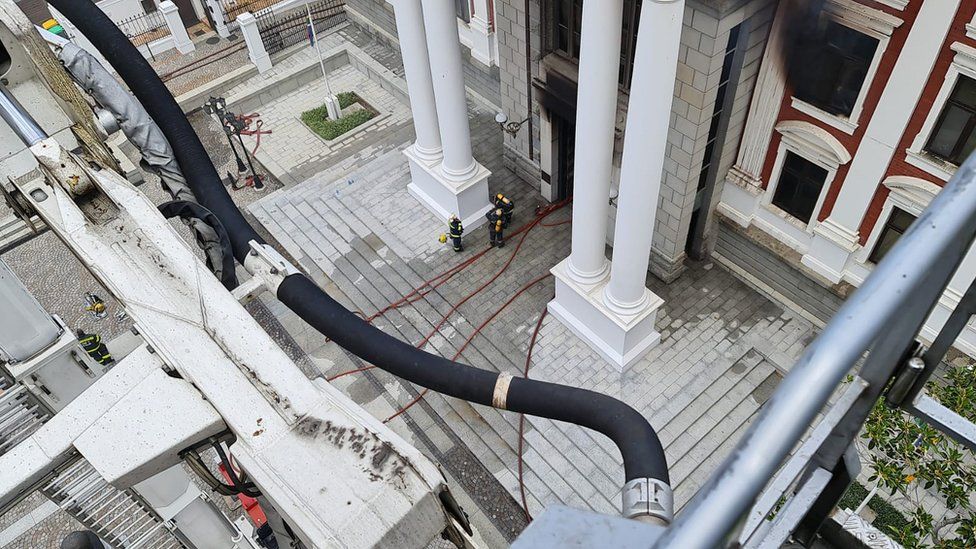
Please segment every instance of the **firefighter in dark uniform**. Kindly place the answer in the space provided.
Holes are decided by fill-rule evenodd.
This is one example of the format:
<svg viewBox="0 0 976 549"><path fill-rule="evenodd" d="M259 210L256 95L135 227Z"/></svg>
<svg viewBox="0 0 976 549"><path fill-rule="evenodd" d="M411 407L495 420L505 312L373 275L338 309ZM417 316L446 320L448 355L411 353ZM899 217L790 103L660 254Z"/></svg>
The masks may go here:
<svg viewBox="0 0 976 549"><path fill-rule="evenodd" d="M514 209L514 203L507 197L501 193L497 193L495 197L494 205L496 209L501 209L503 213L503 227L507 228L511 221Z"/></svg>
<svg viewBox="0 0 976 549"><path fill-rule="evenodd" d="M464 248L462 242L463 227L460 219L456 215L452 215L449 219L449 235L452 241L453 248L455 252L462 252Z"/></svg>
<svg viewBox="0 0 976 549"><path fill-rule="evenodd" d="M490 234L490 246L497 247L504 247L504 241L503 233L504 225L504 214L502 208L487 211L486 218L488 219L489 223L488 229Z"/></svg>
<svg viewBox="0 0 976 549"><path fill-rule="evenodd" d="M90 357L100 364L105 365L109 365L115 361L111 356L106 345L97 334L88 334L79 328L76 333L79 342Z"/></svg>

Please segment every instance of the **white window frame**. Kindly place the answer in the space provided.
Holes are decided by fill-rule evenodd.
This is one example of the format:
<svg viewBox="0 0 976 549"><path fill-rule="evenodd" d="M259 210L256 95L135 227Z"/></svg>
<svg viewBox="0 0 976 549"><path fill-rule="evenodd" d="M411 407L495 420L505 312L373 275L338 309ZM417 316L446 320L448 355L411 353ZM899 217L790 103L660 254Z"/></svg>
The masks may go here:
<svg viewBox="0 0 976 549"><path fill-rule="evenodd" d="M976 13L973 18L966 26L966 36L971 39L976 39Z"/></svg>
<svg viewBox="0 0 976 549"><path fill-rule="evenodd" d="M841 143L827 131L808 122L792 120L779 123L775 129L782 137L777 151L769 184L762 197L761 206L806 232L811 234L819 223L818 218L827 194L835 179L839 167L850 162L851 156ZM787 152L792 152L828 171L809 221L805 222L789 214L772 203L775 192L779 184Z"/></svg>
<svg viewBox="0 0 976 549"><path fill-rule="evenodd" d="M922 127L910 146L906 151L906 161L910 164L947 182L954 174L958 167L953 164L940 159L925 152L924 148L930 138L935 126L945 107L949 97L954 89L961 74L976 80L976 48L955 41L950 47L956 53L950 66L946 73L942 86L927 115Z"/></svg>
<svg viewBox="0 0 976 549"><path fill-rule="evenodd" d="M892 176L885 179L882 184L889 189L889 193L884 203L882 210L875 223L864 246L855 255L856 261L869 266L868 259L877 244L884 227L887 223L895 206L918 218L934 197L941 191L941 187L927 180L906 176Z"/></svg>
<svg viewBox="0 0 976 549"><path fill-rule="evenodd" d="M873 84L881 60L886 50L894 29L899 27L904 21L894 16L849 0L830 0L824 4L824 12L835 22L878 40L878 45L869 67L850 116L845 117L832 114L795 97L791 97L791 104L793 108L810 116L823 123L852 135L858 127L866 98Z"/></svg>

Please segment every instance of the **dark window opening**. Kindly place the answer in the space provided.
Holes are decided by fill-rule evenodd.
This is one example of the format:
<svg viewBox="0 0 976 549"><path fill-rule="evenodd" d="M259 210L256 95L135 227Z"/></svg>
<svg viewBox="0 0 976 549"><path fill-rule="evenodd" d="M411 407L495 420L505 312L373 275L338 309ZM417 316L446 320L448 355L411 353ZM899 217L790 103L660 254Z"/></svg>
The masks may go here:
<svg viewBox="0 0 976 549"><path fill-rule="evenodd" d="M887 220L869 257L869 261L876 264L880 262L883 258L914 221L917 220L915 216L899 208L894 207L891 212Z"/></svg>
<svg viewBox="0 0 976 549"><path fill-rule="evenodd" d="M879 45L879 40L828 19L823 30L813 39L798 48L798 54L792 62L792 80L795 84L794 96L799 99L831 114L847 117L851 115L866 78L867 73Z"/></svg>
<svg viewBox="0 0 976 549"><path fill-rule="evenodd" d="M926 151L957 165L961 165L976 147L976 98L976 80L960 75L958 80L940 116L926 147Z"/></svg>
<svg viewBox="0 0 976 549"><path fill-rule="evenodd" d="M723 60L722 70L710 119L706 145L698 178L696 194L687 239L685 243L685 252L694 259L703 259L706 253L704 237L708 216L707 212L711 202L716 181L719 177L718 168L726 139L731 110L733 105L748 35L747 23L742 23L730 29Z"/></svg>
<svg viewBox="0 0 976 549"><path fill-rule="evenodd" d="M787 152L784 161L782 171L772 200L773 204L794 217L806 223L810 221L813 212L815 208L828 173L827 170L792 152Z"/></svg>
<svg viewBox="0 0 976 549"><path fill-rule="evenodd" d="M552 0L553 4L552 14L553 16L551 48L564 54L570 58L578 61L580 49L583 0ZM629 89L633 74L634 55L636 48L639 16L642 0L624 0L621 43L621 51L619 65L618 82L625 89Z"/></svg>

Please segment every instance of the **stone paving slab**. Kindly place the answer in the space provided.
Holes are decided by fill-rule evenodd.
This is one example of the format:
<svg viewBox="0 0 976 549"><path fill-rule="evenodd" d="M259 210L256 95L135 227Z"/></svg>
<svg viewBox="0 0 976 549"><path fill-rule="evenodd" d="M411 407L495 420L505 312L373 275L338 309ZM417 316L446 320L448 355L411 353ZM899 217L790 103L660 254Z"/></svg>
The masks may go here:
<svg viewBox="0 0 976 549"><path fill-rule="evenodd" d="M721 268L709 263L691 265L687 274L668 286L652 278L647 283L666 302L657 324L663 343L627 371L621 374L553 318L544 320L534 355L531 377L594 389L623 399L646 415L660 431L673 467L678 506L683 505L731 448L788 365L814 333L810 323L778 307ZM480 229L466 236L469 250L459 257L435 241L443 225L406 193L406 161L397 151L409 142L391 139L385 148L377 143L344 167L339 178L336 167L255 203L250 209L274 236L290 242L304 268L325 274L350 297L356 308L369 314L408 292L417 283L447 269L483 246L488 236ZM618 512L622 469L619 453L607 438L577 427L537 418L527 418L524 456L527 497L532 514L555 501L611 513ZM483 292L463 305L424 349L451 357L475 328L523 284L569 254L569 226L536 227L511 268ZM517 471L517 416L431 394L424 400L464 443L514 498L519 498ZM477 367L520 374L533 325L553 293L549 281L528 292L496 318L466 350L462 358ZM466 294L495 274L514 246L492 253L421 300L374 322L379 328L416 343ZM513 196L518 206L515 225L525 222L542 199L503 165L500 136L489 108L471 103L474 155L494 173L488 185ZM364 235L352 229L363 226L381 241L382 255L361 245ZM396 388L392 397L403 404L412 393ZM553 214L552 222L568 220L568 210Z"/></svg>

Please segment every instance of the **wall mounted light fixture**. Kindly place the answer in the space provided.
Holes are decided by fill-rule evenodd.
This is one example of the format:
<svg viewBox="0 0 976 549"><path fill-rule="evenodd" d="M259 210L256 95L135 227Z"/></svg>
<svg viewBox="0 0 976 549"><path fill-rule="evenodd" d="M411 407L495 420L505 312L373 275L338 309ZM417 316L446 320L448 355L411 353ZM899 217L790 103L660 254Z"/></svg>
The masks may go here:
<svg viewBox="0 0 976 549"><path fill-rule="evenodd" d="M495 120L504 132L514 138L520 130L523 124L525 124L528 120L528 116L526 119L519 122L509 122L507 114L503 112L498 112L495 116Z"/></svg>

